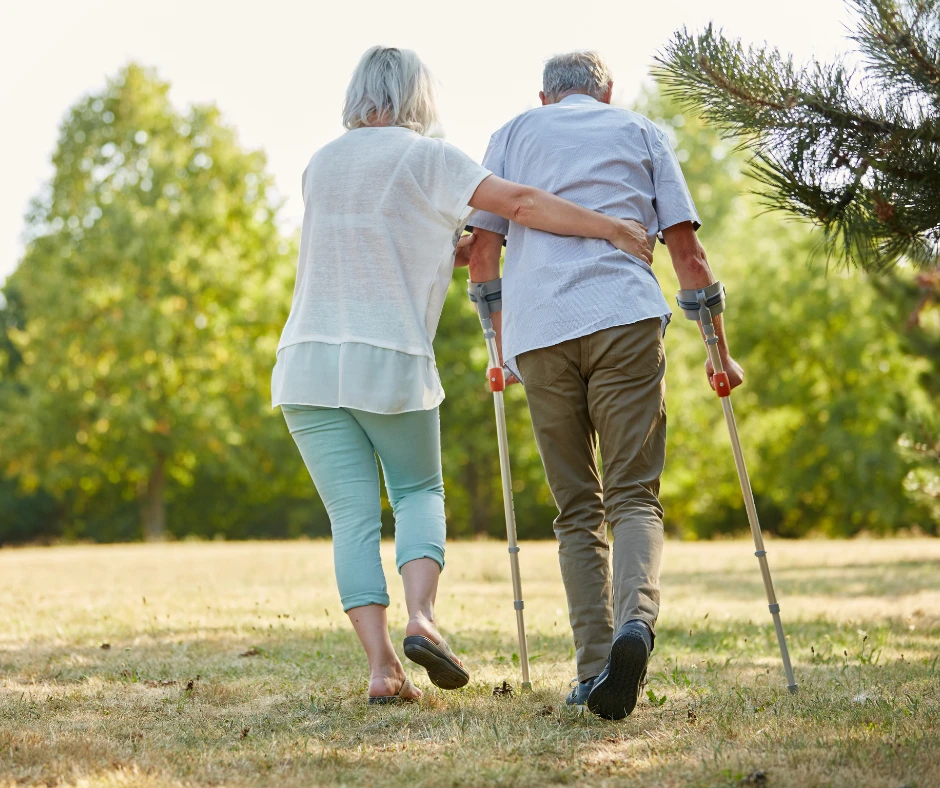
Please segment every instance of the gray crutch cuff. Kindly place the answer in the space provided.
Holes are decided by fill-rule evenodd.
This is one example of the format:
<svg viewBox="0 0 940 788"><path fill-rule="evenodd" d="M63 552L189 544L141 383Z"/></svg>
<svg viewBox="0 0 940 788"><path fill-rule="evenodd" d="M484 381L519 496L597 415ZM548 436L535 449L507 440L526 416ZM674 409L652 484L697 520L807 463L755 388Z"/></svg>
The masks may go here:
<svg viewBox="0 0 940 788"><path fill-rule="evenodd" d="M468 296L475 306L482 320L489 318L491 313L500 312L502 308L502 280L500 278L480 283L468 282Z"/></svg>
<svg viewBox="0 0 940 788"><path fill-rule="evenodd" d="M712 318L722 313L725 307L725 288L719 280L704 288L689 290L680 290L676 296L678 305L688 319L693 320L702 320L701 308L705 307Z"/></svg>

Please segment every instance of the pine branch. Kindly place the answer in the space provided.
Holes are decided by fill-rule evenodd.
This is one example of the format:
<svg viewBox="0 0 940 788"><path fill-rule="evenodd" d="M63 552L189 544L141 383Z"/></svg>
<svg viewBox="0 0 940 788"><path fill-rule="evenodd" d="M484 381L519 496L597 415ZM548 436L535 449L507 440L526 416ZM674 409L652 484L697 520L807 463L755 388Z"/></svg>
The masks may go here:
<svg viewBox="0 0 940 788"><path fill-rule="evenodd" d="M940 101L940 2L936 0L917 0L903 4L890 0L848 0L860 17L859 29L851 38L858 44L873 72L878 75L884 88L908 96L926 94L934 104Z"/></svg>
<svg viewBox="0 0 940 788"><path fill-rule="evenodd" d="M940 0L912 0L901 7L893 0L849 0L864 11L856 38L865 49L871 70L859 77L839 62L797 68L775 48L747 48L739 41L729 41L711 26L696 37L681 29L658 59L656 73L667 93L685 107L695 109L752 153L751 170L767 206L805 217L823 228L829 250L867 270L884 271L904 256L921 266L934 266L940 252L940 114L934 93L927 94L923 85L934 87L940 68L940 21L936 13ZM884 80L904 68L906 83L896 90Z"/></svg>

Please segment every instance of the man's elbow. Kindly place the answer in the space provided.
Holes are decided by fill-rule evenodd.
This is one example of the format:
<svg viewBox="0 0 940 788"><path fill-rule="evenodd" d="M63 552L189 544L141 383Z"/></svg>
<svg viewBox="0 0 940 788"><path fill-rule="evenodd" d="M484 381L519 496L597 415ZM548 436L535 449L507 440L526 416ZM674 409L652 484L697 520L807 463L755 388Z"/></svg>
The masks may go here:
<svg viewBox="0 0 940 788"><path fill-rule="evenodd" d="M676 265L677 268L681 267L684 271L691 275L700 276L710 274L710 268L703 248L686 255L683 255Z"/></svg>
<svg viewBox="0 0 940 788"><path fill-rule="evenodd" d="M669 250L674 262L675 268L697 278L710 275L710 269L705 249L693 232L688 238L682 238L683 243L673 243ZM669 239L667 239L667 247Z"/></svg>

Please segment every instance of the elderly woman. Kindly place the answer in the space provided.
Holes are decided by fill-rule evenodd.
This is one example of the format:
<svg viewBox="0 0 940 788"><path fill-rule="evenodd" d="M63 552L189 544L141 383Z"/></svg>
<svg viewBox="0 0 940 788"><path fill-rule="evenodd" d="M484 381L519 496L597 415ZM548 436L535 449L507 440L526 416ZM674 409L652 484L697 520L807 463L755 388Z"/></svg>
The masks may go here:
<svg viewBox="0 0 940 788"><path fill-rule="evenodd" d="M433 612L439 577L444 564L445 520L438 407L444 396L431 347L455 261L456 244L472 208L482 209L544 232L604 239L620 249L649 260L644 229L639 225L589 211L547 193L497 178L444 140L424 136L437 119L431 74L413 51L374 47L362 56L347 90L343 118L347 132L315 153L302 176L305 211L292 309L280 340L272 382L273 404L281 410L331 520L336 578L342 603L369 659L369 703L418 699L422 692L409 682L389 637L386 611L389 601L380 556L380 490L376 454L380 460L395 520L396 562L403 582L408 614L404 653L427 670L431 682L449 690L465 685L470 676L441 637ZM460 242L457 264L464 262L472 236Z"/></svg>

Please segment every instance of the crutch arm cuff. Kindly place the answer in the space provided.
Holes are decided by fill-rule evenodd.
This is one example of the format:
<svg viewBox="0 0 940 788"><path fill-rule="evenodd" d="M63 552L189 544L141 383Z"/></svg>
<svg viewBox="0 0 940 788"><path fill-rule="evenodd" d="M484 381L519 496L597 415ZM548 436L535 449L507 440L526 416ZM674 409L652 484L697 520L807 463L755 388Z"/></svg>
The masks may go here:
<svg viewBox="0 0 940 788"><path fill-rule="evenodd" d="M468 296L475 306L482 320L488 319L491 313L500 312L502 308L502 280L500 278L480 283L468 282Z"/></svg>
<svg viewBox="0 0 940 788"><path fill-rule="evenodd" d="M702 321L701 309L706 309L712 318L722 313L725 307L725 288L719 280L703 288L679 291L676 297L678 305L688 319Z"/></svg>

